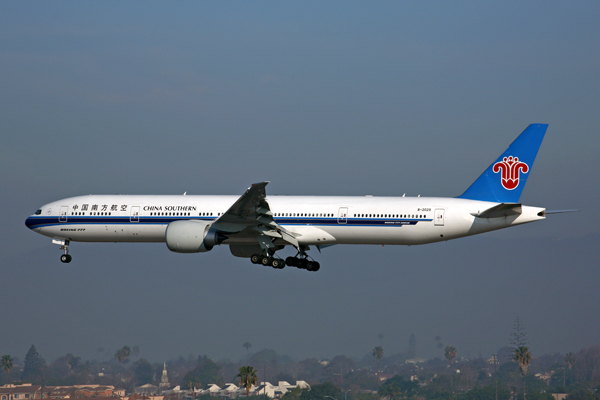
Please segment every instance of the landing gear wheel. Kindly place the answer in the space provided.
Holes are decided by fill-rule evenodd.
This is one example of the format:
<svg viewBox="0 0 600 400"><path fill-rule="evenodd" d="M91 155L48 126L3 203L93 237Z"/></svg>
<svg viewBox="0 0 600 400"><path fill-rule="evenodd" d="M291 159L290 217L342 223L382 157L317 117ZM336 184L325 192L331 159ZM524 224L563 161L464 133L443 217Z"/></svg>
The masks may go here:
<svg viewBox="0 0 600 400"><path fill-rule="evenodd" d="M313 266L312 271L315 272L319 270L320 268L320 263L315 261L314 263L313 261Z"/></svg>
<svg viewBox="0 0 600 400"><path fill-rule="evenodd" d="M269 256L265 257L262 257L261 262L263 266L271 266L273 261L273 258Z"/></svg>
<svg viewBox="0 0 600 400"><path fill-rule="evenodd" d="M285 263L289 266L296 267L297 265L298 259L295 257L291 257L291 256L286 258Z"/></svg>
<svg viewBox="0 0 600 400"><path fill-rule="evenodd" d="M276 269L282 269L285 267L285 263L284 260L276 258L274 258L271 264L272 267Z"/></svg>
<svg viewBox="0 0 600 400"><path fill-rule="evenodd" d="M296 263L297 268L302 269L307 269L308 260L304 259L297 259L297 265Z"/></svg>
<svg viewBox="0 0 600 400"><path fill-rule="evenodd" d="M62 254L60 258L63 263L67 263L71 262L72 258L69 254Z"/></svg>
<svg viewBox="0 0 600 400"><path fill-rule="evenodd" d="M258 254L253 254L250 259L253 264L257 264L261 263L261 260L262 256Z"/></svg>

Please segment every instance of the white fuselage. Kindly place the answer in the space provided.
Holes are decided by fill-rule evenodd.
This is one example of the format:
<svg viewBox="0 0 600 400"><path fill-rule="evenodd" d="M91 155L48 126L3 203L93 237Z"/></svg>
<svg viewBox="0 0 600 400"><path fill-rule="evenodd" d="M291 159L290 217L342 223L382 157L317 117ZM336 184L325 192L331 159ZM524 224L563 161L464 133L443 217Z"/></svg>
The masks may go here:
<svg viewBox="0 0 600 400"><path fill-rule="evenodd" d="M498 204L492 202L454 198L390 197L268 196L268 202L275 222L294 235L301 245L364 244L410 245L424 244L453 239L544 219L544 208L522 206L521 214L495 218L480 218L475 215ZM69 198L46 204L35 214L27 218L26 225L40 234L57 239L87 242L165 242L165 233L169 223L179 220L198 220L210 222L215 220L237 200L239 196L199 196L185 195L171 196L149 195L90 195ZM241 237L229 237L222 244L247 244L256 243L256 239Z"/></svg>

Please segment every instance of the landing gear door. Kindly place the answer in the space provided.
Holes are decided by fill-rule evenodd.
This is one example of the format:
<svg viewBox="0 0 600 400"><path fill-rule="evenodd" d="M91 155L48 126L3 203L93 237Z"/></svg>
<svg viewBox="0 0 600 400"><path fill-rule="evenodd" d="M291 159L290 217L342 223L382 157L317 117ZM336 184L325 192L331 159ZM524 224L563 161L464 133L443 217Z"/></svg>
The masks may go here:
<svg viewBox="0 0 600 400"><path fill-rule="evenodd" d="M59 216L59 222L67 222L67 218L68 206L62 206L60 207Z"/></svg>
<svg viewBox="0 0 600 400"><path fill-rule="evenodd" d="M444 209L435 209L434 220L434 225L437 226L444 226Z"/></svg>
<svg viewBox="0 0 600 400"><path fill-rule="evenodd" d="M139 218L140 208L139 206L132 206L131 209L130 222L139 222Z"/></svg>
<svg viewBox="0 0 600 400"><path fill-rule="evenodd" d="M347 222L348 207L340 207L339 209L338 216L338 220L337 218L338 224L346 224Z"/></svg>

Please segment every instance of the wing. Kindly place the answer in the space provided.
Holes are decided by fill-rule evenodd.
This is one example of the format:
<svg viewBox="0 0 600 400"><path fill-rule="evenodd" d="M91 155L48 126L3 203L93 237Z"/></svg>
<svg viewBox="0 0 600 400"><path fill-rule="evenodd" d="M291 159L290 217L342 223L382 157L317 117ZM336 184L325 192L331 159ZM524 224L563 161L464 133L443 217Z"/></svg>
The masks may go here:
<svg viewBox="0 0 600 400"><path fill-rule="evenodd" d="M265 249L269 249L273 247L273 239L281 239L299 249L298 241L295 237L274 221L273 216L266 198L266 192L265 187L270 182L262 182L254 184L224 213L212 224L212 228L225 235L230 237L234 236L241 237L256 237L258 243Z"/></svg>

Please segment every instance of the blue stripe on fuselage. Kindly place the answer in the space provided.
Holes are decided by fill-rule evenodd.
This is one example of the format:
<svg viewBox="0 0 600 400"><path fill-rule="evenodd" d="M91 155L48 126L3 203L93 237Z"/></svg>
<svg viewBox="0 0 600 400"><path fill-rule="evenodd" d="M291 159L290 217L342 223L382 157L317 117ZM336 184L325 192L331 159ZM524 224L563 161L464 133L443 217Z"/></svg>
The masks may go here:
<svg viewBox="0 0 600 400"><path fill-rule="evenodd" d="M67 221L59 222L57 216L47 217L38 217L31 216L26 219L25 224L28 228L33 229L50 226L81 224L113 225L118 224L142 224L165 225L177 220L186 220L215 221L216 219L212 217L146 216L140 216L137 221L132 221L131 216L67 216ZM425 222L432 221L432 219L399 219L347 218L345 222L339 222L338 218L300 218L296 217L288 218L284 217L274 219L276 223L283 225L302 225L325 226L394 226L398 227L406 225L415 225L419 222Z"/></svg>

